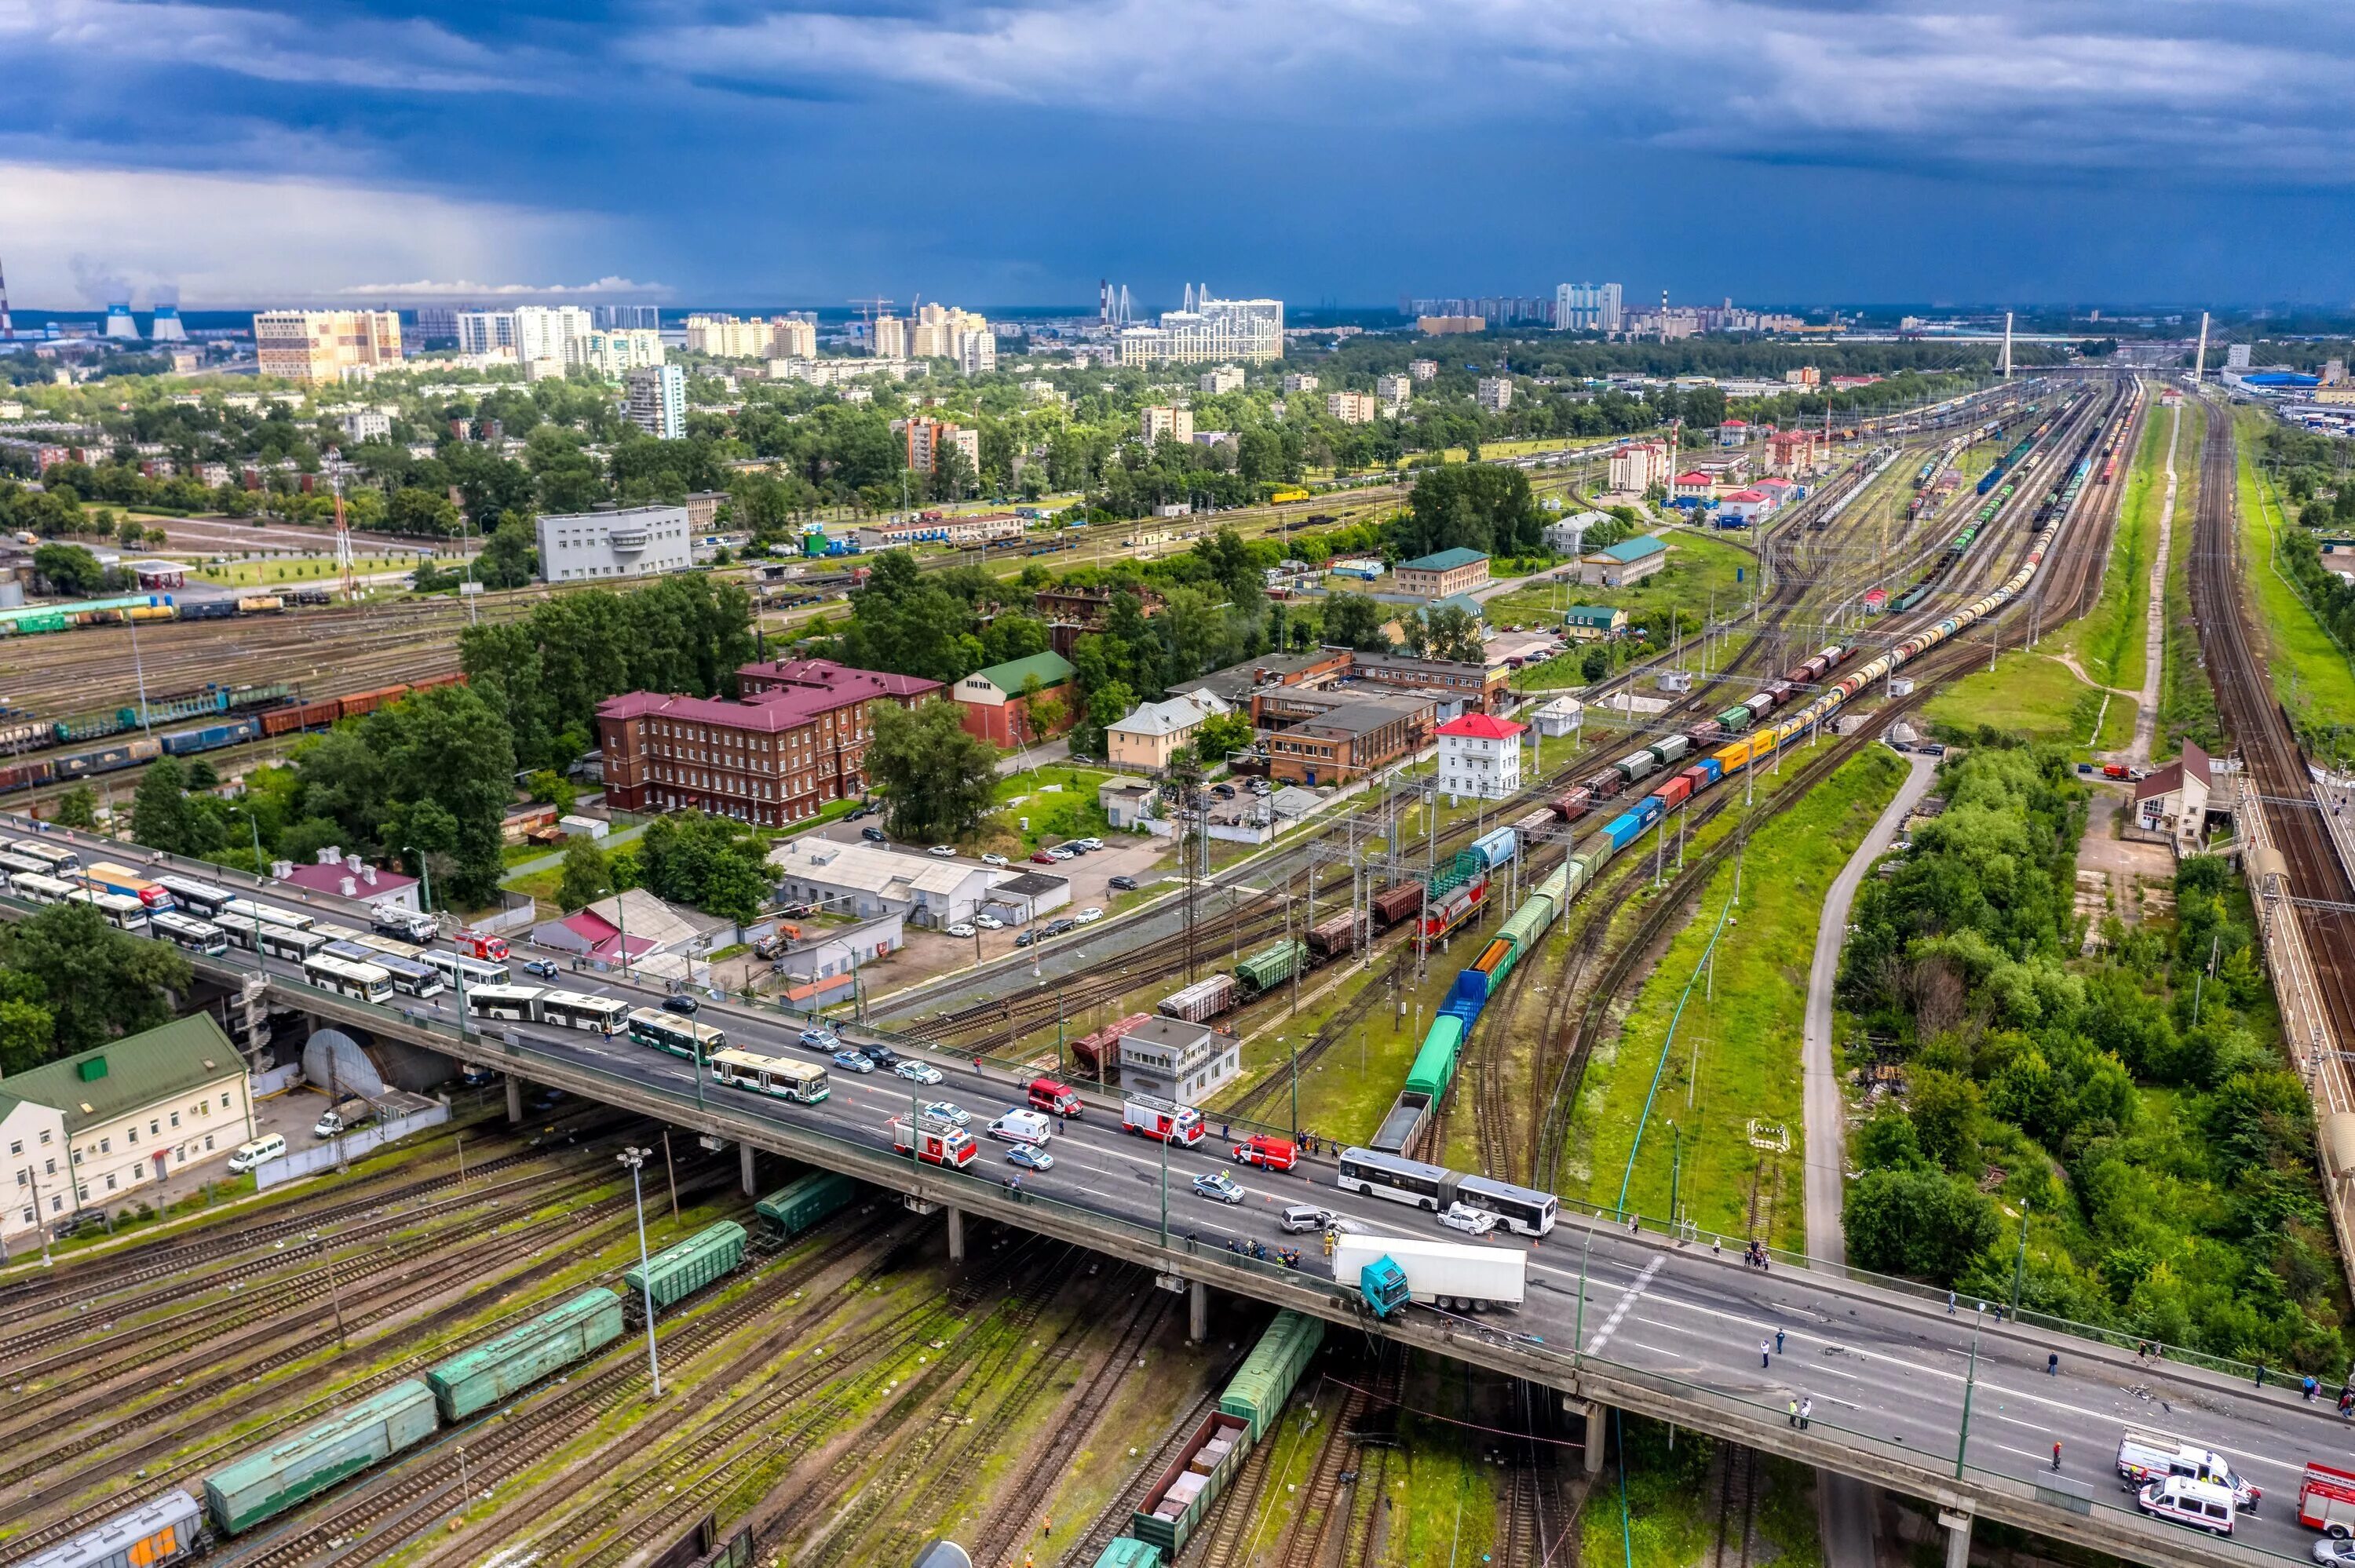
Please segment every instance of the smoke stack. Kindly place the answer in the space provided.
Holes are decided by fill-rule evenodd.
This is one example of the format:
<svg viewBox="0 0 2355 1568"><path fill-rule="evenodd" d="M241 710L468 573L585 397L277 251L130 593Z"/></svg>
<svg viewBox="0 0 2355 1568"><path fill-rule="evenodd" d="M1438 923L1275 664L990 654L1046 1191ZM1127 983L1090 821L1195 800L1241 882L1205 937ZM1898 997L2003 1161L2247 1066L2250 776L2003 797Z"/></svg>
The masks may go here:
<svg viewBox="0 0 2355 1568"><path fill-rule="evenodd" d="M0 341L14 340L15 334L8 305L5 278L5 267L0 267Z"/></svg>
<svg viewBox="0 0 2355 1568"><path fill-rule="evenodd" d="M2013 361L2012 347L2014 313L2008 311L2006 314L2005 333L2002 350L2000 373L2003 378L2009 379L2012 374Z"/></svg>
<svg viewBox="0 0 2355 1568"><path fill-rule="evenodd" d="M131 313L130 304L126 302L112 302L108 305L103 335L110 340L136 340L140 336Z"/></svg>

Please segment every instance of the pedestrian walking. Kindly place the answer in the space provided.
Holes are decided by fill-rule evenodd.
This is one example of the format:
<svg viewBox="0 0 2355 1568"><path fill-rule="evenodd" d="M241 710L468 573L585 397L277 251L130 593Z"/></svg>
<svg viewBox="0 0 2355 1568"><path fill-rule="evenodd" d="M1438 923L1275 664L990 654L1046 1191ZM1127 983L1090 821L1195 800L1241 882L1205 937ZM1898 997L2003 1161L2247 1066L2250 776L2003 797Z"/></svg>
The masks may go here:
<svg viewBox="0 0 2355 1568"><path fill-rule="evenodd" d="M1771 1368L1771 1342L1763 1337L1760 1345L1760 1351L1762 1358L1762 1369Z"/></svg>
<svg viewBox="0 0 2355 1568"><path fill-rule="evenodd" d="M2355 1390L2344 1390L2339 1397L2338 1404L2339 1411L2343 1419L2355 1418Z"/></svg>
<svg viewBox="0 0 2355 1568"><path fill-rule="evenodd" d="M2313 1403L2318 1391L2318 1383L2310 1373L2303 1378L2303 1397L2307 1403Z"/></svg>
<svg viewBox="0 0 2355 1568"><path fill-rule="evenodd" d="M1779 1354L1783 1351L1785 1339L1785 1330L1779 1328L1774 1331L1774 1351Z"/></svg>
<svg viewBox="0 0 2355 1568"><path fill-rule="evenodd" d="M2056 1472L2060 1470L2062 1462L2062 1444L2056 1440L2052 1446L2051 1468Z"/></svg>
<svg viewBox="0 0 2355 1568"><path fill-rule="evenodd" d="M1950 1288L1946 1299L1946 1313L1950 1316L1955 1316L1956 1312L1956 1299L1955 1293Z"/></svg>
<svg viewBox="0 0 2355 1568"><path fill-rule="evenodd" d="M2265 1367L2260 1362L2255 1369L2254 1387L2259 1390L2263 1389L2265 1374Z"/></svg>
<svg viewBox="0 0 2355 1568"><path fill-rule="evenodd" d="M1798 1425L1803 1430L1807 1429L1811 1424L1812 1414L1812 1399L1809 1397L1801 1399L1798 1415Z"/></svg>
<svg viewBox="0 0 2355 1568"><path fill-rule="evenodd" d="M2048 1352L2047 1375L2057 1376L2058 1357L2056 1352Z"/></svg>

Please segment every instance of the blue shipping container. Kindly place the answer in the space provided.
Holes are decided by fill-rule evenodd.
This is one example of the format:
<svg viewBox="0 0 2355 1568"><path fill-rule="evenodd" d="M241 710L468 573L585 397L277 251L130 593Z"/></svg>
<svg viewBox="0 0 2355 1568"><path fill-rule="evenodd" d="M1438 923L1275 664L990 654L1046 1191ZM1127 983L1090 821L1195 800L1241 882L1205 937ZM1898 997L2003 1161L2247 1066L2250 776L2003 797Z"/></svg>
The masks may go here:
<svg viewBox="0 0 2355 1568"><path fill-rule="evenodd" d="M1616 850L1624 850L1642 832L1645 823L1631 811L1614 819L1602 828L1602 836Z"/></svg>
<svg viewBox="0 0 2355 1568"><path fill-rule="evenodd" d="M1714 783L1721 780L1723 776L1722 766L1714 756L1703 758L1694 767L1704 775L1708 783Z"/></svg>

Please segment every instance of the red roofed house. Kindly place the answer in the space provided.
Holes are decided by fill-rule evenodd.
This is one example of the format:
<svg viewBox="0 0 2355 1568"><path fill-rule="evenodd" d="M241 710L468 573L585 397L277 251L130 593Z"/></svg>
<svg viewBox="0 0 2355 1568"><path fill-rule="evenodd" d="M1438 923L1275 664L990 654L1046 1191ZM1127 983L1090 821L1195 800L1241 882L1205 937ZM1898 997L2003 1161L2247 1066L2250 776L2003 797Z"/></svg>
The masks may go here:
<svg viewBox="0 0 2355 1568"><path fill-rule="evenodd" d="M1737 448L1746 445L1752 429L1747 421L1739 418L1730 418L1721 422L1718 429L1718 440L1720 447Z"/></svg>
<svg viewBox="0 0 2355 1568"><path fill-rule="evenodd" d="M1823 447L1816 431L1805 428L1775 431L1770 441L1770 469L1774 473L1795 477L1803 477L1816 472L1823 455Z"/></svg>
<svg viewBox="0 0 2355 1568"><path fill-rule="evenodd" d="M1477 712L1468 713L1437 727L1434 733L1438 738L1440 788L1453 800L1464 797L1501 800L1518 793L1520 784L1520 737L1529 726L1520 723Z"/></svg>
<svg viewBox="0 0 2355 1568"><path fill-rule="evenodd" d="M1672 498L1690 498L1706 499L1711 494L1715 482L1712 474L1698 470L1694 470L1676 476L1672 485Z"/></svg>
<svg viewBox="0 0 2355 1568"><path fill-rule="evenodd" d="M1714 516L1716 525L1721 528L1747 526L1771 511L1774 503L1767 493L1752 487L1732 493L1721 499Z"/></svg>
<svg viewBox="0 0 2355 1568"><path fill-rule="evenodd" d="M862 758L872 734L870 705L881 701L911 707L944 689L937 681L854 669L826 661L781 661L746 665L739 673L744 700L709 699L642 692L617 695L600 705L597 715L608 805L630 811L697 809L757 824L779 825L813 818L828 801L858 796L868 787Z"/></svg>
<svg viewBox="0 0 2355 1568"><path fill-rule="evenodd" d="M2171 836L2179 857L2199 853L2205 842L2205 825L2212 787L2211 758L2202 749L2187 740L2179 759L2158 768L2135 785L2135 821L2138 828Z"/></svg>
<svg viewBox="0 0 2355 1568"><path fill-rule="evenodd" d="M421 910L419 879L366 863L357 856L346 856L338 848L331 847L319 851L316 863L287 865L275 873L277 881L312 893L357 899L371 903L391 903L409 909Z"/></svg>

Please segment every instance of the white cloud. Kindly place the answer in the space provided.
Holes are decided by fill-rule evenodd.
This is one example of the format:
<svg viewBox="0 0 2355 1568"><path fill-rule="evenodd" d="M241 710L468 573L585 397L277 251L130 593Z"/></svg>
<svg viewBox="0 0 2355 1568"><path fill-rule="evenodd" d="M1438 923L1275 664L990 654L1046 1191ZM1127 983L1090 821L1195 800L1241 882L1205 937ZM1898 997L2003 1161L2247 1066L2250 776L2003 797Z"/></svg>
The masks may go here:
<svg viewBox="0 0 2355 1568"><path fill-rule="evenodd" d="M0 219L12 295L21 304L59 308L101 304L87 290L128 281L144 294L158 284L177 285L188 309L293 303L344 295L371 277L526 276L597 242L581 219L504 204L471 202L358 183L0 162Z"/></svg>
<svg viewBox="0 0 2355 1568"><path fill-rule="evenodd" d="M666 298L674 291L666 285L608 275L583 284L480 283L465 280L447 281L423 280L397 283L373 283L346 286L336 291L344 296L389 300L523 297L559 299L590 297L650 300Z"/></svg>

